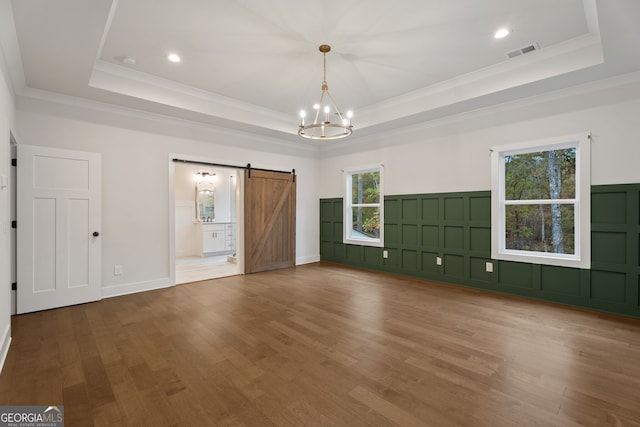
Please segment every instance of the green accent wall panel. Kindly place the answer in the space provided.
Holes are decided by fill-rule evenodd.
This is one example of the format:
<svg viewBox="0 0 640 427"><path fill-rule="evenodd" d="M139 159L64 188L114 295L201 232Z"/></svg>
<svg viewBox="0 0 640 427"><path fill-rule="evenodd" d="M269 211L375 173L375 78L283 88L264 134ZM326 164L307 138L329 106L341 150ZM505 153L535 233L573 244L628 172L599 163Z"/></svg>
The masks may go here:
<svg viewBox="0 0 640 427"><path fill-rule="evenodd" d="M424 252L423 250L421 258L422 263L421 267L421 271L426 274L430 276L434 274L438 274L440 269L440 268L437 264L436 259L438 256L438 252Z"/></svg>
<svg viewBox="0 0 640 427"><path fill-rule="evenodd" d="M346 244L346 257L347 261L356 265L361 265L364 260L364 247L356 245Z"/></svg>
<svg viewBox="0 0 640 427"><path fill-rule="evenodd" d="M488 227L481 228L479 227L470 227L470 250L476 252L490 253L491 249L491 229Z"/></svg>
<svg viewBox="0 0 640 427"><path fill-rule="evenodd" d="M533 269L535 267L531 264L507 261L499 261L499 283L502 285L524 288L533 288Z"/></svg>
<svg viewBox="0 0 640 427"><path fill-rule="evenodd" d="M382 249L377 247L371 247L367 246L363 247L364 251L364 263L368 265L375 266L380 266L383 264Z"/></svg>
<svg viewBox="0 0 640 427"><path fill-rule="evenodd" d="M591 297L596 300L618 303L624 303L626 298L626 276L624 273L620 273L600 271L592 271L591 274L592 279L591 286Z"/></svg>
<svg viewBox="0 0 640 427"><path fill-rule="evenodd" d="M592 261L595 265L599 263L623 265L627 264L627 234L619 232L608 232L592 231Z"/></svg>
<svg viewBox="0 0 640 427"><path fill-rule="evenodd" d="M439 244L439 227L436 225L422 225L422 235L421 246L428 248L437 248Z"/></svg>
<svg viewBox="0 0 640 427"><path fill-rule="evenodd" d="M391 246L396 247L400 245L400 241L399 228L397 224L386 223L384 229L384 237L386 246Z"/></svg>
<svg viewBox="0 0 640 427"><path fill-rule="evenodd" d="M443 259L443 263L445 275L446 276L458 278L465 278L465 267L464 269L465 261L465 257L461 255L446 254Z"/></svg>
<svg viewBox="0 0 640 427"><path fill-rule="evenodd" d="M444 196L444 221L460 221L464 220L464 198L458 197Z"/></svg>
<svg viewBox="0 0 640 427"><path fill-rule="evenodd" d="M417 197L412 199L405 199L401 201L402 211L401 218L405 221L418 220L418 201Z"/></svg>
<svg viewBox="0 0 640 427"><path fill-rule="evenodd" d="M640 317L640 184L599 185L591 188L591 226L592 250L591 269L578 269L496 260L491 259L491 195L490 191L400 195L385 196L385 248L376 248L342 244L342 199L321 199L320 204L320 245L321 259L354 266L419 277L464 286L485 289L631 316ZM493 273L486 272L486 262L493 262ZM388 250L388 259L382 259L382 250ZM443 260L442 265L436 265L438 256Z"/></svg>
<svg viewBox="0 0 640 427"><path fill-rule="evenodd" d="M581 292L581 277L579 269L551 266L541 266L541 285L542 291L555 293L579 297Z"/></svg>
<svg viewBox="0 0 640 427"><path fill-rule="evenodd" d="M475 197L471 196L469 199L469 219L471 222L490 223L491 217L491 197Z"/></svg>
<svg viewBox="0 0 640 427"><path fill-rule="evenodd" d="M408 270L415 273L418 269L418 251L414 250L403 249L401 252L402 260L402 266L403 270Z"/></svg>
<svg viewBox="0 0 640 427"><path fill-rule="evenodd" d="M418 243L418 224L402 224L402 245L416 246Z"/></svg>
<svg viewBox="0 0 640 427"><path fill-rule="evenodd" d="M470 278L475 281L490 283L492 283L493 273L486 272L486 262L492 261L488 258L482 258L470 257Z"/></svg>
<svg viewBox="0 0 640 427"><path fill-rule="evenodd" d="M626 224L627 220L626 216L627 212L627 198L626 192L611 192L609 193L598 193L592 194L592 208L591 212L592 218L592 224Z"/></svg>
<svg viewBox="0 0 640 427"><path fill-rule="evenodd" d="M464 235L465 231L463 226L444 226L445 238L445 249L455 249L464 250Z"/></svg>
<svg viewBox="0 0 640 427"><path fill-rule="evenodd" d="M396 221L400 219L400 210L398 200L392 199L385 199L384 206L384 211L385 219L389 221Z"/></svg>
<svg viewBox="0 0 640 427"><path fill-rule="evenodd" d="M422 210L421 215L422 222L428 224L437 224L439 221L439 205L440 199L436 198L428 197L423 197L421 205Z"/></svg>

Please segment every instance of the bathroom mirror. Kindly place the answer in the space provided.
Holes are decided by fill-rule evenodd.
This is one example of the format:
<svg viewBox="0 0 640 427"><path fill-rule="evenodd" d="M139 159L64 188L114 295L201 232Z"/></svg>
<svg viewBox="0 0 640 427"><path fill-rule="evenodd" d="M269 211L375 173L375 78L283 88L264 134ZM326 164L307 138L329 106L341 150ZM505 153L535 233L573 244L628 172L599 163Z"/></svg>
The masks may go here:
<svg viewBox="0 0 640 427"><path fill-rule="evenodd" d="M215 189L213 183L204 181L196 184L196 190L197 220L204 222L210 222L214 220L215 216Z"/></svg>

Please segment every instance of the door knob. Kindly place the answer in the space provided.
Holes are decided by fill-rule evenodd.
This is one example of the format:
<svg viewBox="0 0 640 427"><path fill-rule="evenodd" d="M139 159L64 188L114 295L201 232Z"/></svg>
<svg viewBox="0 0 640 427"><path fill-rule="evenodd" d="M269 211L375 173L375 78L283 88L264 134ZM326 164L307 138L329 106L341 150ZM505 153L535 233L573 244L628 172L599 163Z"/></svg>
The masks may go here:
<svg viewBox="0 0 640 427"><path fill-rule="evenodd" d="M96 237L98 237L100 233L96 231L94 233L93 231L93 236Z"/></svg>

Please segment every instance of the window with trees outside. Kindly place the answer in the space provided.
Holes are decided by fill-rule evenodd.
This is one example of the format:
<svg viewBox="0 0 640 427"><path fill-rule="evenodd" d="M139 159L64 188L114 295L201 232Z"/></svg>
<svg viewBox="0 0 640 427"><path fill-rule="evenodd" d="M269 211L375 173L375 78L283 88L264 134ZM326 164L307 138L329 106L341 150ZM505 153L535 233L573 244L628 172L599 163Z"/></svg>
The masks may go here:
<svg viewBox="0 0 640 427"><path fill-rule="evenodd" d="M344 243L382 247L384 243L383 234L384 215L383 202L384 198L383 191L383 165L378 166L346 170L345 174L344 221Z"/></svg>
<svg viewBox="0 0 640 427"><path fill-rule="evenodd" d="M492 148L492 257L498 259L583 268L590 268L590 148L588 135L577 135Z"/></svg>

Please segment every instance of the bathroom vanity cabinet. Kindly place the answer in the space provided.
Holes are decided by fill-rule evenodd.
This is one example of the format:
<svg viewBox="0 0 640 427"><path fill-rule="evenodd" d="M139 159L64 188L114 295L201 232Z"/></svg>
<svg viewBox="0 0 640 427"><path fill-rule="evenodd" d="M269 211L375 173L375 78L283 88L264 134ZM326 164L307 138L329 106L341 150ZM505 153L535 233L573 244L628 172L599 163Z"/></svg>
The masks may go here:
<svg viewBox="0 0 640 427"><path fill-rule="evenodd" d="M200 256L230 254L235 252L235 227L233 223L209 223L203 222L198 224L198 234L200 241L198 246L201 250Z"/></svg>

